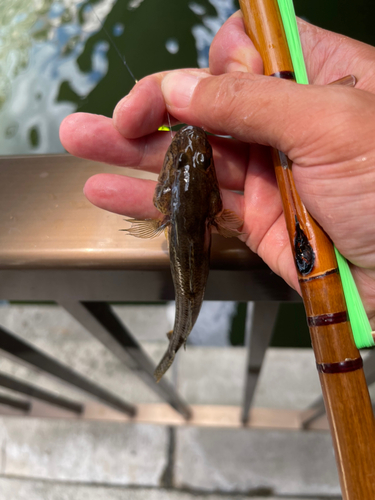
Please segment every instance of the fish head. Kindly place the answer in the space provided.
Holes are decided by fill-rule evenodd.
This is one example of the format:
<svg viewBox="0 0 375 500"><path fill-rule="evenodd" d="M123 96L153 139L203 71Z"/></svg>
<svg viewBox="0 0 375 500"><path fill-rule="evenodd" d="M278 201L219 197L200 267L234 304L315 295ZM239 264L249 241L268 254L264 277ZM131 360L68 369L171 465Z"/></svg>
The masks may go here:
<svg viewBox="0 0 375 500"><path fill-rule="evenodd" d="M166 153L163 166L160 173L154 195L154 204L158 210L164 214L171 214L172 190L176 187L176 183L182 172L182 176L192 168L191 175L193 175L193 170L200 178L200 185L204 184L216 186L216 190L218 190L212 150L211 146L203 129L190 125L186 125L179 130L175 135Z"/></svg>
<svg viewBox="0 0 375 500"><path fill-rule="evenodd" d="M178 145L179 154L177 158L176 168L179 169L183 168L187 165L203 172L208 172L214 169L212 148L203 129L191 125L187 125L180 129L175 135L174 140Z"/></svg>

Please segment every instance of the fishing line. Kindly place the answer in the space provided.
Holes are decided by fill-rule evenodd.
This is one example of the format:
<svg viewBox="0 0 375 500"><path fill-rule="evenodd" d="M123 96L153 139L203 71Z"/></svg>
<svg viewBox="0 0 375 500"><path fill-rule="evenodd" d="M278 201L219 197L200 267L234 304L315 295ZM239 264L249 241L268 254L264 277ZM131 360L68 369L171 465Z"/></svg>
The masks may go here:
<svg viewBox="0 0 375 500"><path fill-rule="evenodd" d="M134 80L135 84L139 82L135 77L128 64L124 56L120 51L111 36L96 12L93 5L89 2L91 9L109 40L112 46L125 66L132 79ZM168 123L169 127L163 126L159 127L158 131L164 131L169 130L171 134L171 138L173 139L171 120L169 112L167 110L167 115Z"/></svg>
<svg viewBox="0 0 375 500"><path fill-rule="evenodd" d="M124 56L120 51L114 41L105 27L104 24L99 17L96 12L93 5L89 2L90 8L91 6L92 11L100 24L102 28L109 40L112 46L115 50L128 71L131 77L134 81L136 83L138 83L138 81L135 77L128 64Z"/></svg>

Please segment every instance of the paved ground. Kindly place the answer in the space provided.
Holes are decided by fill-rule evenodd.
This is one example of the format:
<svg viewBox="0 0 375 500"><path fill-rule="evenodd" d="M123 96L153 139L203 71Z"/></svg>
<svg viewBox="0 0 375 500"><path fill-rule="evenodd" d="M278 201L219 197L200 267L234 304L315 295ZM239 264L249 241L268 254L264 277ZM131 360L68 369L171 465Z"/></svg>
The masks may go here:
<svg viewBox="0 0 375 500"><path fill-rule="evenodd" d="M187 427L173 428L155 425L73 421L0 417L0 500L87 500L189 500L250 499L317 500L341 498L329 434L325 432L306 432ZM161 400L62 310L52 306L13 306L0 308L0 324L62 360L92 379L132 402L157 402ZM244 348L190 346L179 357L174 374L178 390L190 403L241 405L246 354ZM255 406L302 409L311 403L320 392L311 350L269 349L255 399ZM117 311L156 362L166 347L165 332L169 330L171 319L168 307L154 306L116 307ZM84 400L85 396L67 387L63 387L33 371L19 366L4 358L0 358L0 370L79 400Z"/></svg>

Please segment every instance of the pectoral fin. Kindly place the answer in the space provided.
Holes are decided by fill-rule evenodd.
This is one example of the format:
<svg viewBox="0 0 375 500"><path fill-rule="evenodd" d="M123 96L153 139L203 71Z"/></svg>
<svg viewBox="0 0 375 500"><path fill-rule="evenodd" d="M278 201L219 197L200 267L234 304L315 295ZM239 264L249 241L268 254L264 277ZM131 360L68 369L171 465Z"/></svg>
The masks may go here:
<svg viewBox="0 0 375 500"><path fill-rule="evenodd" d="M166 238L168 244L169 246L169 236L168 225L166 225L164 229L165 238Z"/></svg>
<svg viewBox="0 0 375 500"><path fill-rule="evenodd" d="M243 220L238 217L233 211L226 209L221 212L221 214L215 217L213 224L217 229L220 235L228 238L229 237L239 236L246 233L242 233L237 229L243 225Z"/></svg>
<svg viewBox="0 0 375 500"><path fill-rule="evenodd" d="M155 237L162 233L169 224L169 218L164 218L163 220L155 219L147 219L143 220L135 219L125 219L126 222L129 222L133 225L128 229L123 229L119 231L126 231L129 235L139 238L143 238L146 239Z"/></svg>

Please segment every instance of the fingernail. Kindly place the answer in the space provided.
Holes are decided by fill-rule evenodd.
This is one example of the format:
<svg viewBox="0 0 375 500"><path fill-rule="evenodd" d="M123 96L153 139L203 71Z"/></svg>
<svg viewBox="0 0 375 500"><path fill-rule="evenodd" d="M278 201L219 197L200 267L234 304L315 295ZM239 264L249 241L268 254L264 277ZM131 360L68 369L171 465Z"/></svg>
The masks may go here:
<svg viewBox="0 0 375 500"><path fill-rule="evenodd" d="M238 71L241 72L249 72L249 69L243 64L237 62L233 62L229 64L228 64L226 68L226 73Z"/></svg>
<svg viewBox="0 0 375 500"><path fill-rule="evenodd" d="M189 106L192 96L197 85L201 79L208 75L196 75L181 71L177 71L168 74L162 81L161 88L167 105L179 108L184 108Z"/></svg>

